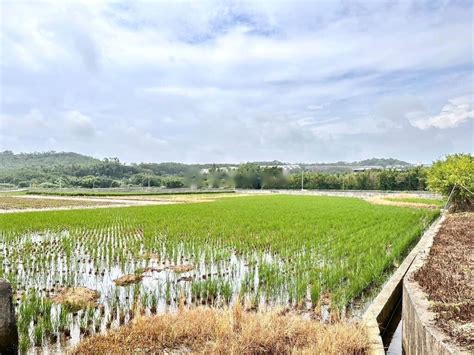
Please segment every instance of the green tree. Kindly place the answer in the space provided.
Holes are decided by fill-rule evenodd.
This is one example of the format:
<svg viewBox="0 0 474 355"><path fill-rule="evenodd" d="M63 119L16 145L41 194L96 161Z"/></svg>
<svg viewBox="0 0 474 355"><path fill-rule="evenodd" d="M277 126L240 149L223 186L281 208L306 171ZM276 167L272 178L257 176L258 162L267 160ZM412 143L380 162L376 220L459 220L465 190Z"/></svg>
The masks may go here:
<svg viewBox="0 0 474 355"><path fill-rule="evenodd" d="M429 189L439 193L447 197L452 193L451 200L454 210L473 210L473 198L472 191L474 191L474 157L469 154L457 154L450 155L445 158L435 162L429 171L427 180Z"/></svg>
<svg viewBox="0 0 474 355"><path fill-rule="evenodd" d="M276 167L266 167L262 169L262 188L271 189L276 189L285 188L289 185L285 176L282 168L274 166Z"/></svg>
<svg viewBox="0 0 474 355"><path fill-rule="evenodd" d="M239 166L236 172L235 177L235 185L237 188L252 189L260 189L262 181L262 172L261 168L257 164L251 163L247 163Z"/></svg>

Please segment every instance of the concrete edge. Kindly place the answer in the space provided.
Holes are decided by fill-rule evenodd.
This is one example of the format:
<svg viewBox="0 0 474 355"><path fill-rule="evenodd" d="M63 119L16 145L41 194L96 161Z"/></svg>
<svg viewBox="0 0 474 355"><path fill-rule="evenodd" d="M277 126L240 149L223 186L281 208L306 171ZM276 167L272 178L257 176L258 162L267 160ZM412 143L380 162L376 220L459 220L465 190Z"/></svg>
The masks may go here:
<svg viewBox="0 0 474 355"><path fill-rule="evenodd" d="M420 251L424 250L431 235L435 234L446 217L442 215L436 219L431 225L423 234L415 246L404 260L400 266L389 279L370 305L364 314L362 320L368 330L368 335L370 344L369 353L374 355L385 354L382 338L382 334L399 302L402 296L403 288L403 280L413 262Z"/></svg>
<svg viewBox="0 0 474 355"><path fill-rule="evenodd" d="M450 338L446 335L434 325L435 313L430 311L430 303L425 292L421 288L417 282L412 279L414 273L423 265L427 258L435 237L439 229L439 225L435 232L428 235L425 241L423 250L414 261L403 281L403 300L402 317L403 321L402 334L402 347L406 355L417 354L438 354L442 355L455 354L472 354L472 352L464 350L454 344L450 343Z"/></svg>
<svg viewBox="0 0 474 355"><path fill-rule="evenodd" d="M13 302L13 290L11 284L6 279L0 278L0 354L7 355L14 355L18 354L18 334L15 313L15 308Z"/></svg>

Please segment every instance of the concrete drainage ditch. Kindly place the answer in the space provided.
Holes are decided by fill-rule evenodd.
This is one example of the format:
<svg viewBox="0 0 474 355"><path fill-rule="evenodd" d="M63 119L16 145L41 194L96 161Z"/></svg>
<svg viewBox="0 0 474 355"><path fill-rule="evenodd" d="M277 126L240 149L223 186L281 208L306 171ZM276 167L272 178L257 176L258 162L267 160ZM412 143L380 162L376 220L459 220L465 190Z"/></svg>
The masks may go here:
<svg viewBox="0 0 474 355"><path fill-rule="evenodd" d="M371 304L363 316L363 320L368 328L369 338L371 344L369 353L374 355L385 354L386 350L391 342L394 334L398 327L402 313L403 282L413 263L419 254L428 252L433 239L445 218L443 214L427 229L418 242L400 266L390 278ZM402 344L395 344L395 348L402 354ZM411 352L410 354L420 354L423 352ZM399 336L396 340L400 341Z"/></svg>

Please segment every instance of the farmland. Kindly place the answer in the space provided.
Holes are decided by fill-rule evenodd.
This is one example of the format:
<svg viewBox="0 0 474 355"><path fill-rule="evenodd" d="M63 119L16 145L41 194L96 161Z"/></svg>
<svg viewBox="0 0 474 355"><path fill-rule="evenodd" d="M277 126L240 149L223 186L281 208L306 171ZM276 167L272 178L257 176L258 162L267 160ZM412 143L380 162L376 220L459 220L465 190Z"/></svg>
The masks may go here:
<svg viewBox="0 0 474 355"><path fill-rule="evenodd" d="M389 201L396 202L403 202L417 204L429 205L432 206L440 207L446 202L440 199L421 198L405 197L397 197L393 198L387 197L385 199Z"/></svg>
<svg viewBox="0 0 474 355"><path fill-rule="evenodd" d="M151 315L176 310L179 304L224 307L238 301L250 310L264 310L279 306L311 314L318 305L317 318L324 319L332 316L354 312L352 303L367 287L380 285L386 276L385 272L401 261L408 248L439 213L435 210L376 205L354 198L273 195L233 198L222 197L212 202L103 209L20 213L0 216L0 275L11 281L17 296L17 308L21 350L36 346L55 346L75 344L82 337L127 323L139 314ZM92 294L90 300L79 305L61 301L67 292L77 286L101 292Z"/></svg>
<svg viewBox="0 0 474 355"><path fill-rule="evenodd" d="M111 203L107 201L93 201L95 200L86 201L59 199L43 199L29 198L21 196L0 196L0 210L8 210L41 209L62 208L66 208L92 206L109 206Z"/></svg>

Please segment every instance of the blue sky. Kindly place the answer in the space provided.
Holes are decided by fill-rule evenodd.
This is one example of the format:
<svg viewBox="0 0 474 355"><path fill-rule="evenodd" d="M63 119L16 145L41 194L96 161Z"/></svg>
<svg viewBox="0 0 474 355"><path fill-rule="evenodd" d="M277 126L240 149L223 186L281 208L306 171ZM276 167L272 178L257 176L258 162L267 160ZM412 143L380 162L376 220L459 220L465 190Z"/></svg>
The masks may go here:
<svg viewBox="0 0 474 355"><path fill-rule="evenodd" d="M116 2L94 1L1 1L0 150L27 151L74 151L99 157L118 157L124 161L236 162L277 159L292 162L352 161L372 157L394 157L413 162L429 162L449 153L474 151L473 4L469 1L312 1L176 1Z"/></svg>

